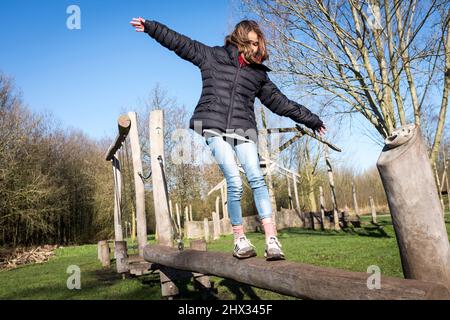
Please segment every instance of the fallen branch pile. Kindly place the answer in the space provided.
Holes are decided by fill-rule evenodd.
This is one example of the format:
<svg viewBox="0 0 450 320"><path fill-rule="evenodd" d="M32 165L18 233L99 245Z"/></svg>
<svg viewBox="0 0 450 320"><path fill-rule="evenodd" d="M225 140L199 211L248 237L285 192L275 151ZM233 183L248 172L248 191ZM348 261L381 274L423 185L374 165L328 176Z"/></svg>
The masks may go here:
<svg viewBox="0 0 450 320"><path fill-rule="evenodd" d="M36 263L42 263L47 261L54 254L54 250L59 246L46 245L32 248L20 247L10 250L3 250L0 253L0 269L13 269L20 265Z"/></svg>

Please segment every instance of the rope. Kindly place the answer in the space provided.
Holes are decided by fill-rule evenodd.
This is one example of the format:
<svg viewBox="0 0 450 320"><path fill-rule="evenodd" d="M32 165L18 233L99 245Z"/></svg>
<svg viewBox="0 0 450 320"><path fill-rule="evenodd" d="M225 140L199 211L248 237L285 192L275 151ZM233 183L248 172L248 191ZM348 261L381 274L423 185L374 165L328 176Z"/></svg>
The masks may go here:
<svg viewBox="0 0 450 320"><path fill-rule="evenodd" d="M174 232L174 236L173 240L177 241L178 250L182 251L184 248L184 244L182 240L181 233L181 229L179 233L172 218L170 218L172 228ZM158 155L157 159L161 168L162 175L165 193L166 194L167 208L169 208L168 195L167 185L164 168L163 160L161 155Z"/></svg>

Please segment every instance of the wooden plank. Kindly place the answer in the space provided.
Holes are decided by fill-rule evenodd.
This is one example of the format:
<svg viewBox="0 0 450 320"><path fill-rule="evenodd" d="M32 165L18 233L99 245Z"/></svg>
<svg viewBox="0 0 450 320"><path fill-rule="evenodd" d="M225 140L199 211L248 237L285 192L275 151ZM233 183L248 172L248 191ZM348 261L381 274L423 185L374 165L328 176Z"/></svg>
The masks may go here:
<svg viewBox="0 0 450 320"><path fill-rule="evenodd" d="M314 266L290 261L274 261L268 262L261 258L251 258L243 260L236 259L229 253L201 251L186 249L182 251L169 247L158 245L148 245L144 251L144 257L147 261L172 268L230 279L253 286L304 299L351 299L400 300L413 299L417 300L428 299L450 299L450 292L442 285L424 281L387 277L381 277L380 289L369 289L371 273L353 272L330 268Z"/></svg>

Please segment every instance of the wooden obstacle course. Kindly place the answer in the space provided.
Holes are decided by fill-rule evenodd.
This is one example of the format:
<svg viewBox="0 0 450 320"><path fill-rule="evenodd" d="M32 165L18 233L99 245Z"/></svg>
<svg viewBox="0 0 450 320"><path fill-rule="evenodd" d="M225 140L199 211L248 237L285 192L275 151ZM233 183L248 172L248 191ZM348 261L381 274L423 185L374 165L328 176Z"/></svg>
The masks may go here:
<svg viewBox="0 0 450 320"><path fill-rule="evenodd" d="M397 138L392 136L385 141L388 147L384 149L377 164L386 190L400 249L405 277L414 279L405 279L380 276L381 288L371 288L369 282L371 274L327 268L286 261L268 262L260 258L238 260L229 253L210 252L173 247L177 236L181 233L180 221L177 229L170 214L166 180L164 171L163 124L163 114L161 110L154 110L150 117L150 128L152 176L158 239L159 245L139 245L141 256L131 258L126 252L126 244L116 237L115 248L116 257L119 261L118 272L128 269L131 273L142 274L159 269L161 285L162 296L170 298L180 293L174 280L188 277L192 277L205 288L210 288L209 275L231 279L245 284L304 299L450 299L450 271L450 254L447 234L442 229L442 216L438 198L434 197L431 213L424 220L427 224L426 231L417 232L415 226L427 210L420 208L421 214L399 200L406 194L410 197L409 175L402 171L407 167L405 163L416 165L415 173L423 175L418 168L425 168L427 181L427 193L436 189L432 182L432 170L425 165L423 143L419 129L407 128L408 132L413 131L412 136L393 148L388 144ZM429 245L431 251L417 255L415 250L422 244L430 240L430 233L439 235L439 241ZM344 225L352 225L358 227L359 217L342 214L341 219ZM219 207L218 199L213 217L216 222L210 233L217 237L220 228L217 224ZM320 217L322 229L326 212L322 201ZM333 194L333 217L337 218L337 208L335 196ZM209 191L220 190L224 194L225 184L221 183ZM331 169L327 160L330 184L333 188L333 180ZM296 175L292 174L297 207ZM118 145L116 140L107 153L111 154ZM333 219L336 230L340 228L339 219ZM123 133L119 130L118 140L123 139ZM358 203L354 201L355 212L358 213ZM209 230L209 222L205 220L205 230ZM353 187L353 195L356 200L356 191ZM198 244L200 249L205 250L202 244ZM222 207L226 201L222 196ZM131 272L133 263L137 267ZM415 190L412 194L416 195L420 192ZM185 212L185 222L189 220ZM206 238L210 238L207 231Z"/></svg>

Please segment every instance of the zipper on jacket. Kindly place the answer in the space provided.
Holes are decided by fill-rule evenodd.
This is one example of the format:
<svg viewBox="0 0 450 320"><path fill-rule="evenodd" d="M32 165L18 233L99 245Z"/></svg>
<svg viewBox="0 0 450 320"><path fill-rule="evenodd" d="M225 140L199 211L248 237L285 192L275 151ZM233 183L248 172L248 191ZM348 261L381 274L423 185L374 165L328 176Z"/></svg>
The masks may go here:
<svg viewBox="0 0 450 320"><path fill-rule="evenodd" d="M225 130L226 129L228 129L230 125L232 113L233 109L234 99L235 92L237 79L241 69L239 62L238 63L238 70L237 70L233 84L232 91L231 100L229 109L228 114L227 122Z"/></svg>

